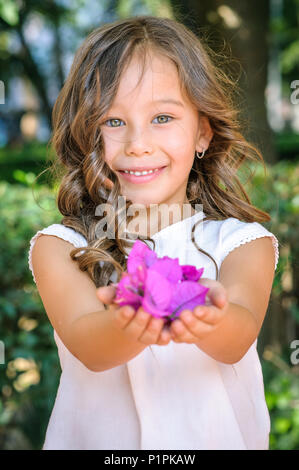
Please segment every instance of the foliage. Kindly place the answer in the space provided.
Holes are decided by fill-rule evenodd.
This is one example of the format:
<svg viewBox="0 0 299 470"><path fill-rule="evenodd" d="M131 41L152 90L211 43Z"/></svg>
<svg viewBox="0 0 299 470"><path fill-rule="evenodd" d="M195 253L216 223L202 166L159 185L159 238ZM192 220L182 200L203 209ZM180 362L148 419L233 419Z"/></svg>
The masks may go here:
<svg viewBox="0 0 299 470"><path fill-rule="evenodd" d="M299 0L284 0L283 7L282 16L274 21L270 29L281 49L280 60L282 74L287 84L292 80L292 77L297 77L299 70L299 52L298 29L299 18L298 14Z"/></svg>
<svg viewBox="0 0 299 470"><path fill-rule="evenodd" d="M60 219L55 208L53 193L46 187L39 187L34 190L23 185L11 185L5 182L0 182L0 289L1 293L0 304L0 323L1 339L5 348L5 363L0 365L0 449L20 448L40 448L46 425L52 407L59 376L59 366L56 349L54 344L52 328L48 320L28 267L28 257L29 241L36 231Z"/></svg>
<svg viewBox="0 0 299 470"><path fill-rule="evenodd" d="M275 134L275 147L281 158L289 160L298 158L299 148L299 134L292 132L284 131L279 133Z"/></svg>
<svg viewBox="0 0 299 470"><path fill-rule="evenodd" d="M19 180L21 173L17 170L21 170L24 174L33 173L36 175L41 175L36 179L39 184L44 183L51 186L53 182L51 180L49 171L43 171L50 166L51 160L53 157L53 151L51 147L37 141L31 141L19 146L0 148L0 171L1 179L11 183L24 182Z"/></svg>
<svg viewBox="0 0 299 470"><path fill-rule="evenodd" d="M270 446L270 450L290 450L299 449L299 369L298 365L292 366L289 365L289 357L290 351L286 348L282 357L276 353L273 349L267 348L264 353L264 359L262 362L263 374L265 385L265 395L267 404L271 419Z"/></svg>
<svg viewBox="0 0 299 470"><path fill-rule="evenodd" d="M255 170L250 193L254 204L270 214L272 221L262 224L277 236L279 242L280 258L273 286L274 293L277 297L282 294L284 289L284 279L288 265L294 269L291 275L295 275L298 268L299 250L297 241L299 226L299 168L298 159L293 162L285 160L279 162L271 167L266 164L266 175L261 165ZM294 294L293 290L289 290L290 294ZM297 307L299 306L297 298Z"/></svg>
<svg viewBox="0 0 299 470"><path fill-rule="evenodd" d="M272 221L262 224L278 237L280 257L275 275L267 317L266 328L274 330L272 335L267 332L269 343L262 352L262 361L266 399L271 418L270 449L299 449L299 367L290 363L290 358L292 351L289 346L292 341L299 338L299 310L298 269L299 250L297 242L299 227L299 167L298 160L293 162L283 160L272 166L266 165L266 175L261 165L255 170L250 193L253 204L269 213ZM279 312L278 323L274 322L274 305L279 306ZM282 330L277 332L276 328Z"/></svg>

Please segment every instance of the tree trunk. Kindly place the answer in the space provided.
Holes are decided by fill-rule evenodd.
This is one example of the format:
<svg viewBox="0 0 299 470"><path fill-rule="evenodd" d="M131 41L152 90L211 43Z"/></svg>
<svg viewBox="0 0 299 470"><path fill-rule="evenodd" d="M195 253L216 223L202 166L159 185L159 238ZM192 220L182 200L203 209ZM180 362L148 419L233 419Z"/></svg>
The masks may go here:
<svg viewBox="0 0 299 470"><path fill-rule="evenodd" d="M274 163L278 159L273 141L273 133L268 123L265 93L267 82L267 71L269 56L268 32L269 18L269 0L262 1L254 0L250 2L242 2L235 0L229 0L224 4L219 0L172 0L173 9L176 19L182 22L194 32L198 33L198 28L204 28L216 35L220 34L217 40L224 38L231 50L232 57L238 60L242 68L239 84L242 91L242 100L239 104L239 109L243 111L240 115L242 120L249 123L242 129L246 138L257 145L267 163Z"/></svg>

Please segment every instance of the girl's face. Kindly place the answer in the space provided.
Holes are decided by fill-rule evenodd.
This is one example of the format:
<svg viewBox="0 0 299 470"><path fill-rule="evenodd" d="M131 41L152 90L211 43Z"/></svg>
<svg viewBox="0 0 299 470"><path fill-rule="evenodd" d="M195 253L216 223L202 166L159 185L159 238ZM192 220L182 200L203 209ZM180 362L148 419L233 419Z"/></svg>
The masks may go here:
<svg viewBox="0 0 299 470"><path fill-rule="evenodd" d="M179 76L175 65L167 58L154 54L147 63L143 77L139 84L141 66L137 56L135 55L122 75L117 93L112 105L106 114L101 124L101 129L104 142L105 160L112 171L117 175L121 188L121 194L134 203L141 204L147 207L151 204L182 204L186 202L186 189L189 175L194 159L195 150L201 152L208 147L212 134L208 119L204 117L200 118L197 110L180 87ZM123 171L144 170L157 170L150 174L143 176L128 174Z"/></svg>

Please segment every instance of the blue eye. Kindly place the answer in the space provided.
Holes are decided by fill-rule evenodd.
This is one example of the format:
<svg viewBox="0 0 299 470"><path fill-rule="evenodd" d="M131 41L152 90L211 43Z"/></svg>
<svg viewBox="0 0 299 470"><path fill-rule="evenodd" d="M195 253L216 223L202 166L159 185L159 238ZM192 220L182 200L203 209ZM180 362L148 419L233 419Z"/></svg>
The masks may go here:
<svg viewBox="0 0 299 470"><path fill-rule="evenodd" d="M166 118L168 119L167 121L163 120L158 122L160 124L168 123L169 121L169 119L174 119L170 116L166 115L160 115L155 118L156 119L162 118Z"/></svg>
<svg viewBox="0 0 299 470"><path fill-rule="evenodd" d="M105 121L104 125L105 124L109 122L113 123L122 121L119 119L110 119L106 121ZM113 125L108 125L108 127L119 127L121 126L117 125L111 124Z"/></svg>
<svg viewBox="0 0 299 470"><path fill-rule="evenodd" d="M106 122L103 123L109 127L115 127L113 128L120 127L121 127L120 123L119 125L116 123L124 122L120 119L114 118L104 121ZM172 116L164 115L159 115L153 120L158 119L158 124L162 124L170 122L168 121L174 118L170 117ZM164 118L163 119L161 122L160 118ZM167 120L164 119L166 118ZM107 124L110 123L112 124Z"/></svg>

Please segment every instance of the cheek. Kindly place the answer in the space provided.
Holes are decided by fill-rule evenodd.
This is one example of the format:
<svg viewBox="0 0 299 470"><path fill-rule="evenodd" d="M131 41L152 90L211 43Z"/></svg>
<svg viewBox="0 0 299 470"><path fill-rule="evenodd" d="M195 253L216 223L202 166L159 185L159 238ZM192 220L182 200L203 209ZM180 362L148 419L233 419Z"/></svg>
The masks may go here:
<svg viewBox="0 0 299 470"><path fill-rule="evenodd" d="M193 134L182 126L178 124L172 128L170 132L160 136L160 146L163 146L172 158L178 161L178 163L187 164L194 161L193 160L195 149L195 141Z"/></svg>
<svg viewBox="0 0 299 470"><path fill-rule="evenodd" d="M104 150L104 154L103 156L106 163L110 166L112 164L114 156L118 150L119 148L119 143L108 137L104 136L103 137Z"/></svg>
<svg viewBox="0 0 299 470"><path fill-rule="evenodd" d="M186 174L190 172L192 166L194 161L194 152L193 148L186 143L183 146L181 140L176 142L172 142L171 149L169 146L168 150L171 164L176 171L176 173L181 175L181 177L185 177Z"/></svg>

